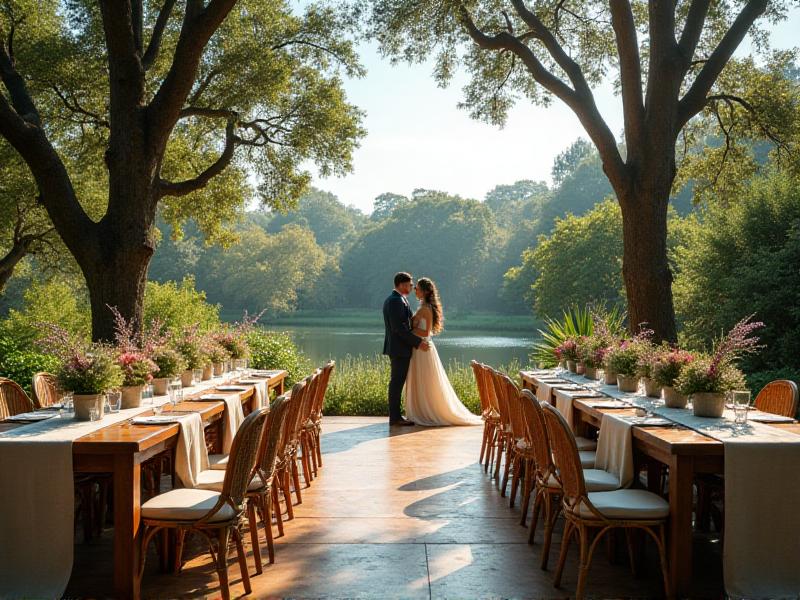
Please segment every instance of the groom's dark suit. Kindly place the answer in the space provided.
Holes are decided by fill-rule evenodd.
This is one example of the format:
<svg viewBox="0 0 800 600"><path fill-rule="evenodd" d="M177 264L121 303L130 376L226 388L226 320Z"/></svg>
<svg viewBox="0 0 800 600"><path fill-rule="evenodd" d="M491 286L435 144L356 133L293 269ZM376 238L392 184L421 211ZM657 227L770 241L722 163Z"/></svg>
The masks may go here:
<svg viewBox="0 0 800 600"><path fill-rule="evenodd" d="M398 291L394 290L383 304L383 314L385 326L385 336L383 354L388 355L391 361L391 373L388 394L390 422L398 421L402 419L400 407L402 390L406 380L413 348L418 347L423 340L413 333L411 321L412 313L407 301Z"/></svg>

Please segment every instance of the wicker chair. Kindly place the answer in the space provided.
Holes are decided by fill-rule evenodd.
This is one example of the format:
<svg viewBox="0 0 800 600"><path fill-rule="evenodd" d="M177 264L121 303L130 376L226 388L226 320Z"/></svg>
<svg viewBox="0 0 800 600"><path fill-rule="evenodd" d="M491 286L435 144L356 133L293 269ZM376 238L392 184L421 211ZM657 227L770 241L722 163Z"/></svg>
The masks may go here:
<svg viewBox="0 0 800 600"><path fill-rule="evenodd" d="M34 408L34 404L22 388L15 382L6 378L0 377L0 420L19 414L32 411Z"/></svg>
<svg viewBox="0 0 800 600"><path fill-rule="evenodd" d="M296 461L299 457L303 471L303 475L307 486L310 486L313 479L312 458L312 445L307 430L308 425L311 420L311 415L317 399L317 395L321 387L323 374L321 369L317 369L312 376L309 389L305 395L299 412L294 450L294 457Z"/></svg>
<svg viewBox="0 0 800 600"><path fill-rule="evenodd" d="M775 414L793 418L796 416L798 401L798 387L796 383L790 380L776 380L769 383L760 391L755 400L755 406L758 410Z"/></svg>
<svg viewBox="0 0 800 600"><path fill-rule="evenodd" d="M502 379L503 374L491 368L490 373L490 379L498 409L500 424L497 431L495 445L496 443L496 453L494 469L494 476L497 480L499 489L501 485L500 468L502 458L505 453L506 472L510 469L508 452L512 437L509 409L505 389L505 385Z"/></svg>
<svg viewBox="0 0 800 600"><path fill-rule="evenodd" d="M489 462L489 454L492 447L495 431L499 421L499 414L494 410L487 387L486 378L486 367L474 360L470 363L473 370L478 390L481 407L481 417L484 422L484 428L480 451L479 463L483 464L486 460L487 470Z"/></svg>
<svg viewBox="0 0 800 600"><path fill-rule="evenodd" d="M304 435L306 435L311 446L312 469L315 476L318 468L322 466L321 437L322 420L325 396L335 364L335 361L329 361L322 369L319 383L312 408L310 418L304 428Z"/></svg>
<svg viewBox="0 0 800 600"><path fill-rule="evenodd" d="M519 389L516 385L507 375L503 374L500 379L509 413L509 421L511 433L507 450L507 457L506 468L501 486L501 496L505 497L509 474L512 478L512 484L509 503L513 508L525 462L528 457L532 458L532 449L527 441L528 437L519 399Z"/></svg>
<svg viewBox="0 0 800 600"><path fill-rule="evenodd" d="M575 440L570 427L557 410L549 405L543 405L547 433L553 453L554 463L558 471L562 487L562 511L566 520L559 560L554 579L554 587L559 587L570 543L574 536L578 537L580 558L578 579L575 596L579 600L584 597L586 582L594 550L604 534L613 529L619 528L625 530L630 544L630 531L636 529L643 530L655 541L659 554L666 597L670 597L665 540L665 526L669 512L669 504L658 495L644 490L630 489L600 492L588 492ZM590 534L597 532L592 539Z"/></svg>
<svg viewBox="0 0 800 600"><path fill-rule="evenodd" d="M33 402L37 408L44 408L53 405L60 401L62 394L58 387L56 377L50 373L44 372L39 372L34 374L32 380Z"/></svg>
<svg viewBox="0 0 800 600"><path fill-rule="evenodd" d="M299 502L301 498L296 460L294 460L293 437L296 441L296 427L299 420L299 412L302 407L303 397L307 391L311 376L293 386L289 396L289 404L277 453L276 476L275 480L282 491L286 505L287 519L290 520L294 518L293 505L291 494L291 479L294 479L295 487ZM283 536L283 527L280 506L279 504L276 509L279 533Z"/></svg>
<svg viewBox="0 0 800 600"><path fill-rule="evenodd" d="M188 531L201 533L208 540L211 556L215 560L220 582L222 597L226 600L230 598L228 578L228 551L231 534L235 542L244 587L247 594L252 592L240 528L247 489L253 475L267 415L267 408L254 411L247 416L235 436L231 450L229 466L226 471L221 492L199 489L177 489L158 495L142 505L141 510L143 528L139 577L143 576L147 547L156 533L177 530L179 542ZM215 554L213 540L216 535L217 547ZM177 561L181 560L179 551Z"/></svg>
<svg viewBox="0 0 800 600"><path fill-rule="evenodd" d="M484 385L489 402L493 415L493 424L491 437L489 441L489 452L485 464L485 470L487 473L495 461L499 461L502 451L503 432L499 403L494 384L494 371L490 366L482 364L483 377Z"/></svg>
<svg viewBox="0 0 800 600"><path fill-rule="evenodd" d="M256 508L264 524L270 564L274 562L274 547L272 527L272 517L276 499L274 483L276 457L287 409L289 405L285 396L280 396L271 406L258 454L258 458L253 476L248 486L247 496L248 500L247 513L257 575L262 573L262 563L256 516ZM198 488L216 491L221 491L224 484L225 471L217 469L209 469L198 474Z"/></svg>

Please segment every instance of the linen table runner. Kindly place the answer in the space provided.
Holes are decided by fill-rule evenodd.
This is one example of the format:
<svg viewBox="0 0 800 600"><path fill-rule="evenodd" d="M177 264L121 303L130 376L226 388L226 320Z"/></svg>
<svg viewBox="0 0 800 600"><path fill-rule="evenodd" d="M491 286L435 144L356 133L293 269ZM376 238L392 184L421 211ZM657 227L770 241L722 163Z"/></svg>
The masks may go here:
<svg viewBox="0 0 800 600"><path fill-rule="evenodd" d="M633 441L631 433L631 422L609 413L604 413L602 417L597 446L595 464L595 468L604 470L616 475L621 489L630 486L634 479L633 448Z"/></svg>

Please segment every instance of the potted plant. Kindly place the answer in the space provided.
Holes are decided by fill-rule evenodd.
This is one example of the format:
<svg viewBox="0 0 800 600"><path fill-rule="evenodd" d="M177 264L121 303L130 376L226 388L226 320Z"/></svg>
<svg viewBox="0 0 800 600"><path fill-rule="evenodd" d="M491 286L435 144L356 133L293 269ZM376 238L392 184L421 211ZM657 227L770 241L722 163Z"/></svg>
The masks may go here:
<svg viewBox="0 0 800 600"><path fill-rule="evenodd" d="M197 326L193 326L185 329L182 336L175 342L175 349L180 353L184 360L184 368L180 375L181 377L181 382L184 387L191 387L193 379L193 370L196 369L204 368L207 362L207 358L203 351L203 341L197 332Z"/></svg>
<svg viewBox="0 0 800 600"><path fill-rule="evenodd" d="M606 355L605 360L606 368L616 374L617 382L620 391L627 392L637 392L639 379L637 372L637 368L639 357L639 349L634 340L624 340L618 345L610 349Z"/></svg>
<svg viewBox="0 0 800 600"><path fill-rule="evenodd" d="M637 365L637 374L641 379L645 389L645 393L648 397L657 398L661 398L661 386L653 379L653 368L660 355L664 353L666 347L660 346L656 346L648 340L644 340L640 345L639 357Z"/></svg>
<svg viewBox="0 0 800 600"><path fill-rule="evenodd" d="M121 408L135 408L140 406L143 386L151 381L154 373L158 371L157 365L142 352L130 351L122 351L117 356L117 362L121 369L123 374Z"/></svg>
<svg viewBox="0 0 800 600"><path fill-rule="evenodd" d="M155 350L151 358L158 368L157 377L153 378L154 395L161 396L167 394L167 385L169 380L179 376L186 370L187 363L182 354L173 348L167 346L163 346Z"/></svg>
<svg viewBox="0 0 800 600"><path fill-rule="evenodd" d="M654 380L661 388L664 401L666 407L675 408L685 408L689 399L675 388L676 382L683 368L694 360L693 355L685 351L678 349L672 349L668 351L660 354L652 366L652 376Z"/></svg>
<svg viewBox="0 0 800 600"><path fill-rule="evenodd" d="M602 368L605 355L607 351L607 341L599 336L588 336L581 339L578 350L580 357L585 369L584 376L589 379L595 380L599 379L598 369Z"/></svg>
<svg viewBox="0 0 800 600"><path fill-rule="evenodd" d="M566 362L567 369L571 372L576 373L577 371L577 367L576 363L578 359L577 346L577 341L573 338L567 338L559 346L561 358Z"/></svg>
<svg viewBox="0 0 800 600"><path fill-rule="evenodd" d="M91 408L96 409L98 418L103 418L105 401L104 396L107 390L120 386L123 381L122 370L114 359L111 351L108 347L100 345L93 345L86 348L71 348L69 356L62 364L57 373L57 377L60 388L73 394L73 402L75 410L75 419L80 420L89 420Z"/></svg>
<svg viewBox="0 0 800 600"><path fill-rule="evenodd" d="M230 355L225 348L213 340L209 340L204 349L213 365L213 370L214 376L220 376L224 374L224 363L230 359Z"/></svg>
<svg viewBox="0 0 800 600"><path fill-rule="evenodd" d="M720 418L724 411L725 393L734 389L744 389L745 383L744 376L734 364L736 360L745 354L754 352L758 346L758 337L751 335L754 330L763 326L762 322L751 322L752 315L738 322L728 334L716 343L712 357L694 360L683 368L677 380L678 391L682 394L691 397L695 416Z"/></svg>
<svg viewBox="0 0 800 600"><path fill-rule="evenodd" d="M243 334L238 329L229 329L218 333L214 336L214 340L227 351L230 356L230 361L233 363L247 358L249 354L249 348L246 340Z"/></svg>

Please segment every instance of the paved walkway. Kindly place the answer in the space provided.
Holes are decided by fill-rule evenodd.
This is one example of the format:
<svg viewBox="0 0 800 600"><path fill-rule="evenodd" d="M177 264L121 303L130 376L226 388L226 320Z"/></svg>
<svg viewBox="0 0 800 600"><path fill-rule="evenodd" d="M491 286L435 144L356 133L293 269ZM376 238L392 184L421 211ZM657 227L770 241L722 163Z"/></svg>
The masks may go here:
<svg viewBox="0 0 800 600"><path fill-rule="evenodd" d="M520 509L512 509L477 463L482 428L396 428L390 431L385 419L361 418L326 418L323 438L324 466L319 476L303 494L303 504L295 507L296 519L286 524L286 537L277 540L276 564L266 567L262 576L252 577L253 597L336 598L565 598L575 593L577 552L574 544L560 591L552 587L552 570L558 558L560 531L552 548L550 572L539 570L541 534L532 547L527 544L528 529L519 525ZM643 572L633 579L625 557L611 565L602 547L596 554L586 591L592 598L660 597L662 590L653 554L647 544ZM219 596L217 577L202 547L189 548L189 561L180 575L158 574L151 559L142 584L144 597ZM102 581L90 576L102 571L96 561L108 560L107 534L101 543L89 548L77 546L75 574L67 594L82 595ZM231 563L232 595L243 594L237 566ZM719 581L719 573L706 566L702 569L707 579ZM719 594L698 592L694 597L709 597Z"/></svg>

